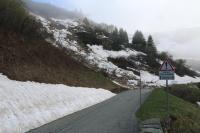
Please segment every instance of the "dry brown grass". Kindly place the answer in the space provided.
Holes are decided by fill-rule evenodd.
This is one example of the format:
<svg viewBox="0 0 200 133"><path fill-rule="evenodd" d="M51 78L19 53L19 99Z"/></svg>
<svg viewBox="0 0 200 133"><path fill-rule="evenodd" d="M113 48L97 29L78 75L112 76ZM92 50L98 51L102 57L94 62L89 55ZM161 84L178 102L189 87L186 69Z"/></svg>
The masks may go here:
<svg viewBox="0 0 200 133"><path fill-rule="evenodd" d="M63 51L60 49L56 48L50 44L46 42L41 38L35 38L25 37L21 35L18 35L12 32L4 32L0 31L0 72L8 76L9 78L22 81L28 81L26 80L41 82L49 83L60 84L60 83L72 86L79 86L100 88L104 88L110 90L120 90L120 88L114 84L104 76L101 73L95 72L77 62L70 57Z"/></svg>

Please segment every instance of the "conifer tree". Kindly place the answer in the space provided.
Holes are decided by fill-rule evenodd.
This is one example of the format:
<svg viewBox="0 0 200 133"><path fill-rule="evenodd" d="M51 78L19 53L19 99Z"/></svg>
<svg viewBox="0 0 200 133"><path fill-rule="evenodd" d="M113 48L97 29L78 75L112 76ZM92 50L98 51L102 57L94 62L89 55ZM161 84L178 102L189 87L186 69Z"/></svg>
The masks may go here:
<svg viewBox="0 0 200 133"><path fill-rule="evenodd" d="M153 40L152 36L150 34L147 41L146 50L146 51L149 55L150 54L154 56L157 56L157 49Z"/></svg>
<svg viewBox="0 0 200 133"><path fill-rule="evenodd" d="M147 57L147 61L149 65L149 66L156 67L157 67L158 64L156 60L157 58L158 53L157 55L157 49L154 43L152 36L150 35L148 38L146 48Z"/></svg>
<svg viewBox="0 0 200 133"><path fill-rule="evenodd" d="M8 30L14 30L18 32L20 32L25 19L26 19L28 15L23 6L23 2L20 0L0 0L0 27L3 28L7 29Z"/></svg>
<svg viewBox="0 0 200 133"><path fill-rule="evenodd" d="M121 28L119 31L120 44L121 43L123 45L127 45L129 43L128 36L127 32Z"/></svg>
<svg viewBox="0 0 200 133"><path fill-rule="evenodd" d="M136 31L132 39L132 48L133 48L139 51L145 52L146 46L146 42L144 37L141 31Z"/></svg>
<svg viewBox="0 0 200 133"><path fill-rule="evenodd" d="M90 24L89 20L88 20L86 16L83 20L83 23L87 26L91 25Z"/></svg>
<svg viewBox="0 0 200 133"><path fill-rule="evenodd" d="M112 33L112 41L113 39L112 48L114 50L120 50L121 48L120 44L121 45L120 43L119 32L117 28L116 27Z"/></svg>

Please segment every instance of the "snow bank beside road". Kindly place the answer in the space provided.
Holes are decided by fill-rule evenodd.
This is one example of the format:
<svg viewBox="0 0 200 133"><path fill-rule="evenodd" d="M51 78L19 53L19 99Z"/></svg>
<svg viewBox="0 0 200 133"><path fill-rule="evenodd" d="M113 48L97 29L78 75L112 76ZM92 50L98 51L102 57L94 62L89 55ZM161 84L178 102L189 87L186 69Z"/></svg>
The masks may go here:
<svg viewBox="0 0 200 133"><path fill-rule="evenodd" d="M67 115L85 108L103 101L115 95L114 94L106 90L101 89L97 89L77 87L71 87L63 85L57 85L40 83L30 82L24 82L14 81L9 79L1 74L0 75L0 133L21 133L40 126L47 123Z"/></svg>

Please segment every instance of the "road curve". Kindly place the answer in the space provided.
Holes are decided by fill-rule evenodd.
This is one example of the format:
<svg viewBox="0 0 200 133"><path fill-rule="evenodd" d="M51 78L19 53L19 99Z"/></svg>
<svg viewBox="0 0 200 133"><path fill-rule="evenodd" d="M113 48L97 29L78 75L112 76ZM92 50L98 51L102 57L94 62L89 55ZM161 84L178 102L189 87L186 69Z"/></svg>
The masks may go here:
<svg viewBox="0 0 200 133"><path fill-rule="evenodd" d="M138 129L137 120L135 116L135 113L139 107L139 91L137 90L130 90L132 91L127 91L119 94L114 97L103 102L93 106L77 112L62 118L30 131L27 133L137 133ZM142 97L143 101L146 99L149 94L151 90L147 89L146 89L142 91Z"/></svg>

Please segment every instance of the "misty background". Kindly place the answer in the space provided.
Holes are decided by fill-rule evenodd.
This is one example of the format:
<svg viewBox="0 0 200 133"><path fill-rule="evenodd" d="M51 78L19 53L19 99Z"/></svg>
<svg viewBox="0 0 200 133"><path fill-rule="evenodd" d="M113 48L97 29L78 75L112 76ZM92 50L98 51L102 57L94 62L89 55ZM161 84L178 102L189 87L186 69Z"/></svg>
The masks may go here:
<svg viewBox="0 0 200 133"><path fill-rule="evenodd" d="M200 63L200 51L199 53L200 45L200 19L199 14L200 10L199 5L200 5L200 1L194 0L150 0L152 1L144 0L100 0L102 1L96 0L97 1L91 0L33 0L44 4L35 4L29 0L29 8L31 8L33 12L39 12L40 14L48 16L50 14L55 18L66 19L65 17L74 19L87 17L92 20L98 23L103 23L116 25L117 27L121 27L127 30L131 38L136 30L140 30L147 34L152 34L157 46L159 51L167 51L172 54L176 58L180 58L187 59L189 65L195 66L195 69L199 69ZM59 7L61 8L56 8L55 6Z"/></svg>

